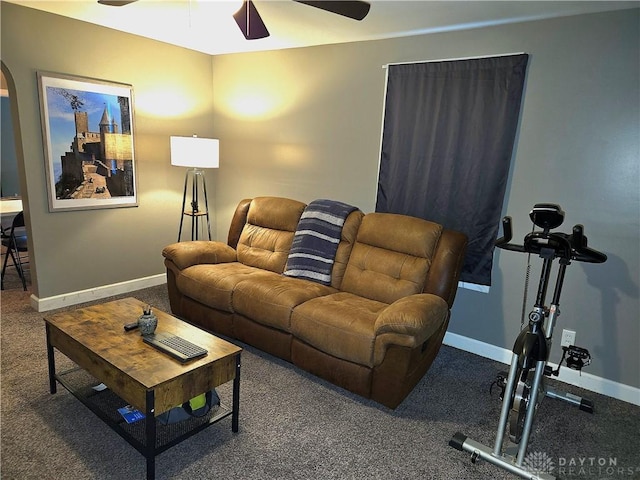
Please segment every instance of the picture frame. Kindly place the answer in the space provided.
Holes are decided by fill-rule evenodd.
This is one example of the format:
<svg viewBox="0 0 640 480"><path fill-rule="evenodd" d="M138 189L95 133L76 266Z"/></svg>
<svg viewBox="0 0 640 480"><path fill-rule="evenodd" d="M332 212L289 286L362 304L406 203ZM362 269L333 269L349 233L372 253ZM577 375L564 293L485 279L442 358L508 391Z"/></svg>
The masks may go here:
<svg viewBox="0 0 640 480"><path fill-rule="evenodd" d="M90 78L47 72L37 72L42 128L49 212L53 212L138 206L137 178L134 151L133 87L127 84Z"/></svg>

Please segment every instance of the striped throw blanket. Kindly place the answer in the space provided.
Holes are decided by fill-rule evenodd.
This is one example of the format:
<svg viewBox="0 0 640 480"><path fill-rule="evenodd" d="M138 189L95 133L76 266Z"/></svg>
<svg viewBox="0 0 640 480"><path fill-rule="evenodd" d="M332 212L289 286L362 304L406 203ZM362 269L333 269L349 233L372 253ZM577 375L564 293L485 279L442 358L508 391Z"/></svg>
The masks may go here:
<svg viewBox="0 0 640 480"><path fill-rule="evenodd" d="M315 200L308 204L303 213L297 227L285 269L284 275L311 280L326 285L331 285L331 273L341 236L342 228L347 217L356 207L340 202L322 199Z"/></svg>

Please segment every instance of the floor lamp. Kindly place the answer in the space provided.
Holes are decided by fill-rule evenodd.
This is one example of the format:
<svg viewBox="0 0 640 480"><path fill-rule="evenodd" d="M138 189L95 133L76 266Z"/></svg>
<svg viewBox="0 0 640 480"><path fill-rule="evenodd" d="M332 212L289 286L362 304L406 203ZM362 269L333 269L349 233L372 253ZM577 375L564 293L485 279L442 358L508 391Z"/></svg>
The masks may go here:
<svg viewBox="0 0 640 480"><path fill-rule="evenodd" d="M185 177L182 206L182 210L178 238L178 243L181 239L184 217L191 216L191 240L199 240L198 219L203 220L206 216L208 239L211 240L210 221L205 177L203 168L219 168L219 141L215 139L200 138L195 136L187 137L171 136L171 162L172 166L188 167ZM186 208L187 193L189 184L191 188L191 199L190 208ZM200 192L204 198L204 208L202 209L199 203Z"/></svg>

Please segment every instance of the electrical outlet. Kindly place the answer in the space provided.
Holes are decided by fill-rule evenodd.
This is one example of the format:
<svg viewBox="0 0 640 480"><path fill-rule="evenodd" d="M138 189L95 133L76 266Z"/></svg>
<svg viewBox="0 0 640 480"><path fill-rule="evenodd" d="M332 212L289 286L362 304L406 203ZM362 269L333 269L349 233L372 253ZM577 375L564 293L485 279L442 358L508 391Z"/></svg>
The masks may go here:
<svg viewBox="0 0 640 480"><path fill-rule="evenodd" d="M576 332L571 330L568 330L564 329L562 333L561 341L561 345L562 347L575 345Z"/></svg>

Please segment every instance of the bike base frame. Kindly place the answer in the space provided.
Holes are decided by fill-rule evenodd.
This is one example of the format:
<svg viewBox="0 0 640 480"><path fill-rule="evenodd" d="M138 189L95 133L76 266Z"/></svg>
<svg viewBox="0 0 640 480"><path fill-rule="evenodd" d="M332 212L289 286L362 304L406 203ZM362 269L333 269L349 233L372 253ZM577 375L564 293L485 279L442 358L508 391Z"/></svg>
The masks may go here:
<svg viewBox="0 0 640 480"><path fill-rule="evenodd" d="M515 457L504 453L498 455L493 453L492 449L474 440L467 437L458 431L450 441L449 445L461 451L466 451L472 454L471 459L474 464L479 458L491 463L520 477L531 480L556 480L556 476L541 472L534 472L517 465Z"/></svg>

